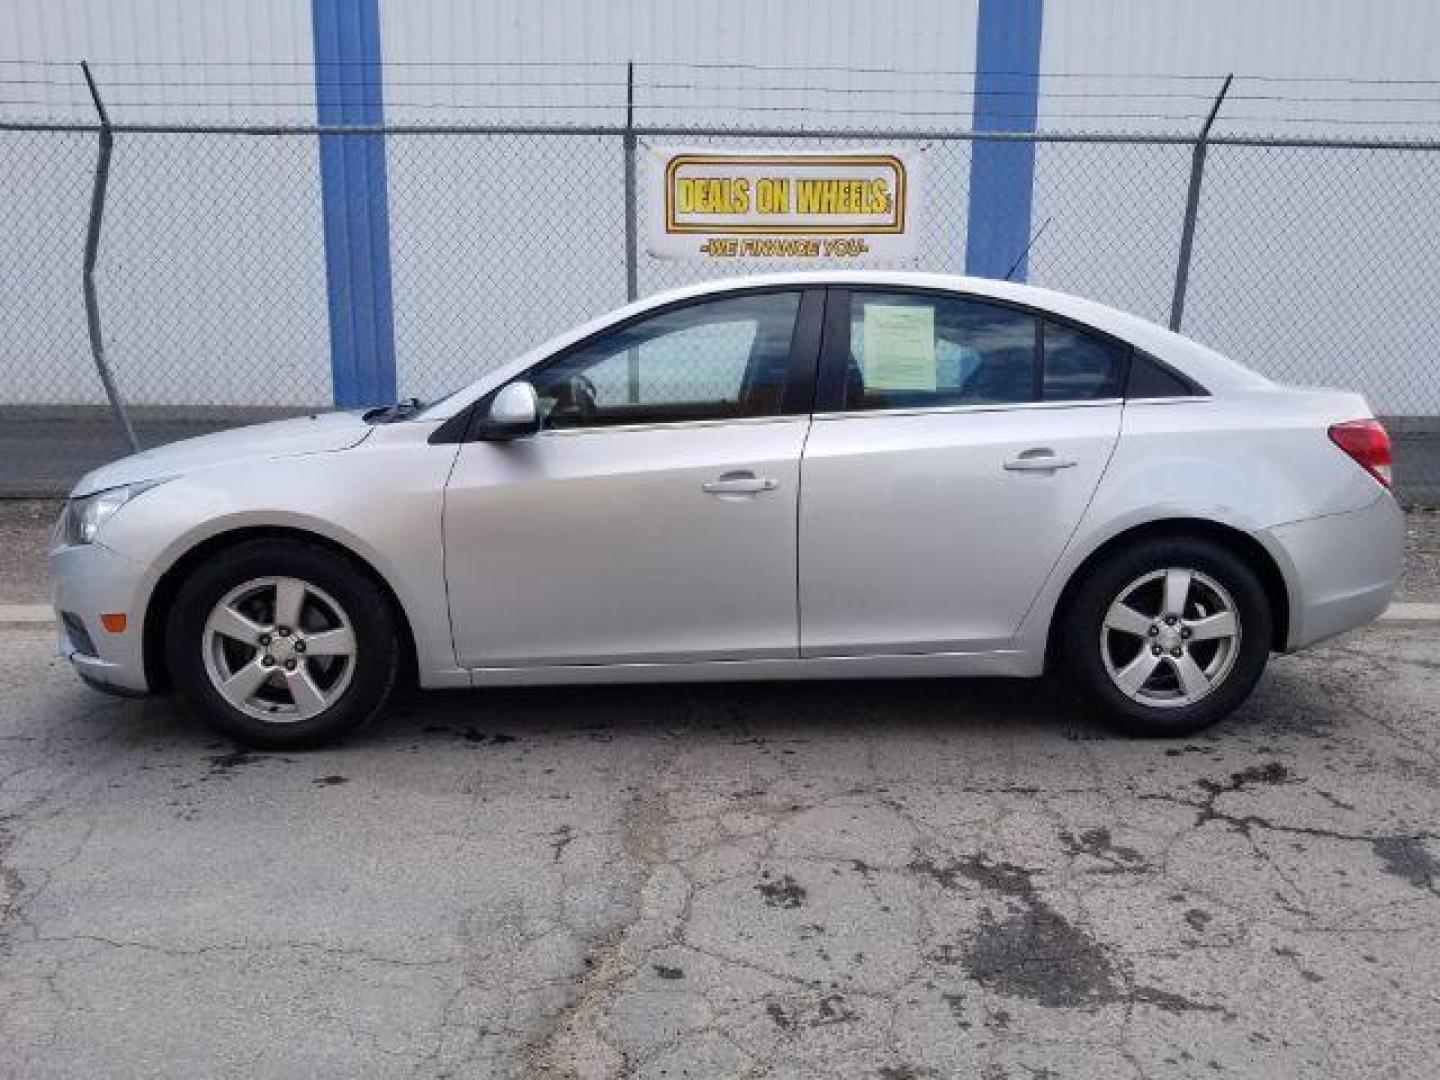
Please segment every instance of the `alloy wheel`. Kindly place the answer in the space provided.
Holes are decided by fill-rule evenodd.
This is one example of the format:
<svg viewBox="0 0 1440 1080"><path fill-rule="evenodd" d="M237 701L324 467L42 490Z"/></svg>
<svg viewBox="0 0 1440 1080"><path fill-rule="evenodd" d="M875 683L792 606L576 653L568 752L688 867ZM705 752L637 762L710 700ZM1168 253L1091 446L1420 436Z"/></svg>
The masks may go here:
<svg viewBox="0 0 1440 1080"><path fill-rule="evenodd" d="M1239 654L1241 631L1238 608L1229 592L1213 578L1197 570L1176 567L1154 571L1141 576L1122 589L1107 610L1100 633L1100 650L1106 671L1117 688L1129 698L1146 706L1170 708L1192 705L1213 691L1230 673Z"/></svg>
<svg viewBox="0 0 1440 1080"><path fill-rule="evenodd" d="M293 723L319 716L342 696L353 678L357 656L356 636L349 616L335 599L313 584L294 577L278 576L253 579L229 591L213 608L204 627L203 644L205 667L214 688L232 707L248 715L272 723Z"/></svg>

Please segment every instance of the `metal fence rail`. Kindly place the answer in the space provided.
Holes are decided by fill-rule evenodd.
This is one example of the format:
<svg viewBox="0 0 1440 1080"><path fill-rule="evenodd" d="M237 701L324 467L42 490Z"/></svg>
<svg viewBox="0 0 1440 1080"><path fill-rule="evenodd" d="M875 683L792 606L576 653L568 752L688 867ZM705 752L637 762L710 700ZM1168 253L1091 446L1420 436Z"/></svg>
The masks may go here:
<svg viewBox="0 0 1440 1080"><path fill-rule="evenodd" d="M319 139L382 140L387 167L397 383L402 393L429 397L472 379L554 333L625 300L707 277L793 267L777 261L669 262L646 254L638 206L637 157L648 143L789 149L925 148L927 204L915 268L956 272L963 267L971 149L978 139L1034 141L1034 221L1049 223L1028 258L1031 282L1087 295L1181 329L1281 381L1344 385L1364 392L1400 438L1399 483L1407 502L1440 504L1440 382L1433 359L1440 319L1440 143L1235 137L850 129L699 128L635 123L633 107L620 124L343 127L309 125L0 123L0 438L0 495L61 494L84 470L127 450L127 421L141 446L229 424L332 405L329 301L317 160Z"/></svg>

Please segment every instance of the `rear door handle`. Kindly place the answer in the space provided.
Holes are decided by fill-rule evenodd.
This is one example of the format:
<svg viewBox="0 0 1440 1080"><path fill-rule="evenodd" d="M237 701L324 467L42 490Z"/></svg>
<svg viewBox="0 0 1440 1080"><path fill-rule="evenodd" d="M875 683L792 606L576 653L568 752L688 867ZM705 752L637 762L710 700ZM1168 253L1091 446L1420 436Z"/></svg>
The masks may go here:
<svg viewBox="0 0 1440 1080"><path fill-rule="evenodd" d="M778 481L772 478L761 478L748 471L722 474L719 478L702 484L702 489L705 493L718 495L753 494L775 490L778 486Z"/></svg>
<svg viewBox="0 0 1440 1080"><path fill-rule="evenodd" d="M1031 450L1027 450L1016 456L1008 459L1003 464L1003 468L1008 471L1023 472L1052 472L1059 469L1075 467L1078 463L1076 459L1060 457L1048 448L1037 448Z"/></svg>

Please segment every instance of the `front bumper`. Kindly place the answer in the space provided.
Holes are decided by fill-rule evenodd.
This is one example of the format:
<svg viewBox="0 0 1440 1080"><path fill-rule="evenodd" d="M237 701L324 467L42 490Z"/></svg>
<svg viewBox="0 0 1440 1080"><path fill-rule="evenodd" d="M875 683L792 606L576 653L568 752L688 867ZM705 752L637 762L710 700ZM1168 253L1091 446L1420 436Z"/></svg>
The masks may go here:
<svg viewBox="0 0 1440 1080"><path fill-rule="evenodd" d="M98 688L126 694L141 694L149 691L144 668L144 612L143 567L98 542L86 545L60 546L49 552L49 564L53 580L59 654L69 660L83 679ZM128 617L125 629L117 633L105 630L100 623L101 613L122 612ZM83 633L66 624L65 612L80 623Z"/></svg>
<svg viewBox="0 0 1440 1080"><path fill-rule="evenodd" d="M1286 524L1269 531L1289 562L1290 621L1286 650L1297 650L1373 621L1388 607L1401 574L1405 529L1404 514L1392 496L1386 493L1365 509Z"/></svg>

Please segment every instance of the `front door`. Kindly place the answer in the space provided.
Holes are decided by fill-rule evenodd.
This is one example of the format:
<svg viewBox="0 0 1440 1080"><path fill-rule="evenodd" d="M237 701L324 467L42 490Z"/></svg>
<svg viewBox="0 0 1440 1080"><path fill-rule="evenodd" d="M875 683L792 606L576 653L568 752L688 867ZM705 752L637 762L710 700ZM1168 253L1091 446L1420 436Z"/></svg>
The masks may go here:
<svg viewBox="0 0 1440 1080"><path fill-rule="evenodd" d="M1070 538L1108 462L1119 432L1128 346L1027 310L943 292L835 290L816 414L803 459L800 537L801 640L803 656L987 651L1005 648Z"/></svg>
<svg viewBox="0 0 1440 1080"><path fill-rule="evenodd" d="M668 307L607 331L538 365L528 376L540 398L543 423L540 434L507 442L469 442L463 445L447 489L444 526L447 578L457 658L465 668L794 657L798 654L796 568L799 459L807 430L823 290L740 291Z"/></svg>

